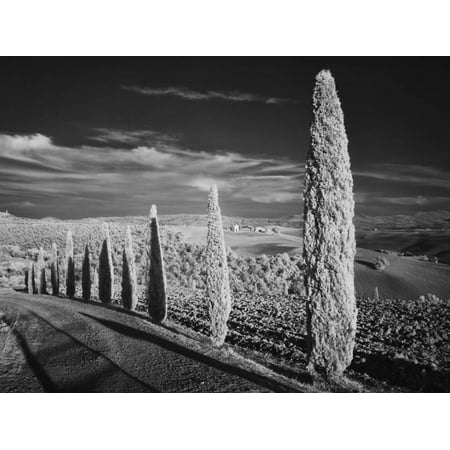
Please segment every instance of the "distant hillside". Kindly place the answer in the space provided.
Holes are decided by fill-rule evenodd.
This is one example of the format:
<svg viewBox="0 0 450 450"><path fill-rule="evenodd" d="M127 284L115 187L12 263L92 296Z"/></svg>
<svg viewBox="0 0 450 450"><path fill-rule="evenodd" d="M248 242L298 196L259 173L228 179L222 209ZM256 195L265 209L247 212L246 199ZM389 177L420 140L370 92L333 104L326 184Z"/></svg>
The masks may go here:
<svg viewBox="0 0 450 450"><path fill-rule="evenodd" d="M411 229L432 230L439 229L450 230L450 211L440 210L441 211L418 212L413 215L371 216L365 215L356 215L355 220L355 225L357 230L400 230ZM279 226L293 228L302 228L303 224L303 216L301 213L277 218L253 218L224 216L222 217L224 225L227 228L237 223L243 226ZM207 216L199 214L175 214L173 215L161 215L159 218L161 225L173 225L175 226L190 225L205 226L207 223ZM147 216L123 216L121 217L105 217L87 218L72 220L65 220L65 222L90 223L100 223L104 221L111 223L127 223L133 225L145 224L148 221ZM59 222L63 220L53 217L47 217L40 219L30 219L17 217L11 215L0 217L0 221L17 222L29 221L31 223L43 221L44 222Z"/></svg>

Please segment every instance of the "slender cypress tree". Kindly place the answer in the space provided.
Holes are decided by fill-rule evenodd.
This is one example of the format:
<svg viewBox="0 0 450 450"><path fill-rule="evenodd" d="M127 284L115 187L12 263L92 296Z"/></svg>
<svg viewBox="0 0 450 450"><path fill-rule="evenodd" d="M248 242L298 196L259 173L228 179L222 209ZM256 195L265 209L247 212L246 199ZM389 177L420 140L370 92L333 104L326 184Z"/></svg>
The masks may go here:
<svg viewBox="0 0 450 450"><path fill-rule="evenodd" d="M34 294L36 293L36 289L35 270L35 264L32 260L32 262L30 262L29 270L28 289L28 293L30 294Z"/></svg>
<svg viewBox="0 0 450 450"><path fill-rule="evenodd" d="M124 307L129 310L135 310L137 303L137 289L136 272L132 239L130 228L127 226L126 233L125 246L123 250L123 259L122 282L122 290L121 294Z"/></svg>
<svg viewBox="0 0 450 450"><path fill-rule="evenodd" d="M47 293L46 272L46 270L44 258L44 252L42 247L41 246L38 256L38 260L37 264L38 272L37 276L39 281L38 286L38 293L46 295Z"/></svg>
<svg viewBox="0 0 450 450"><path fill-rule="evenodd" d="M224 343L228 330L227 323L231 309L231 296L226 251L221 214L218 198L218 193L216 185L213 185L210 191L208 201L208 222L206 256L205 254L207 273L207 277L206 284L209 303L209 310L211 329L211 338L214 345L220 347Z"/></svg>
<svg viewBox="0 0 450 450"><path fill-rule="evenodd" d="M309 367L311 371L322 374L330 378L339 377L351 363L355 341L357 312L354 288L354 259L356 248L353 220L354 212L353 184L343 114L333 78L330 72L324 70L317 75L313 96L313 118L311 128L311 142L305 170L304 201L304 249L305 273L304 280L307 298L307 318L309 357Z"/></svg>
<svg viewBox="0 0 450 450"><path fill-rule="evenodd" d="M74 298L75 294L75 276L74 255L72 233L70 229L67 232L66 242L65 265L65 272L66 292L66 296L70 298Z"/></svg>
<svg viewBox="0 0 450 450"><path fill-rule="evenodd" d="M163 254L160 239L156 205L152 205L149 217L149 225L150 231L148 250L147 286L147 301L149 314L154 321L161 322L166 319L167 313L166 280L164 267Z"/></svg>
<svg viewBox="0 0 450 450"><path fill-rule="evenodd" d="M96 267L94 267L93 277L92 290L92 298L98 300L99 296L98 295L98 289L99 281L98 272L98 268Z"/></svg>
<svg viewBox="0 0 450 450"><path fill-rule="evenodd" d="M99 270L98 277L99 275L98 293L100 301L107 304L111 303L114 295L114 273L111 249L111 244L108 223L103 223L102 230L103 228L103 241L99 257Z"/></svg>
<svg viewBox="0 0 450 450"><path fill-rule="evenodd" d="M29 268L25 268L24 275L25 292L29 292Z"/></svg>
<svg viewBox="0 0 450 450"><path fill-rule="evenodd" d="M91 279L90 256L89 247L86 243L85 249L82 267L82 297L84 301L89 301L91 297Z"/></svg>
<svg viewBox="0 0 450 450"><path fill-rule="evenodd" d="M379 295L378 286L375 286L374 293L374 299L377 301L379 301L380 297L379 299Z"/></svg>
<svg viewBox="0 0 450 450"><path fill-rule="evenodd" d="M51 270L51 275L52 295L55 296L59 296L59 283L60 285L59 275L58 252L56 243L53 243L52 246Z"/></svg>

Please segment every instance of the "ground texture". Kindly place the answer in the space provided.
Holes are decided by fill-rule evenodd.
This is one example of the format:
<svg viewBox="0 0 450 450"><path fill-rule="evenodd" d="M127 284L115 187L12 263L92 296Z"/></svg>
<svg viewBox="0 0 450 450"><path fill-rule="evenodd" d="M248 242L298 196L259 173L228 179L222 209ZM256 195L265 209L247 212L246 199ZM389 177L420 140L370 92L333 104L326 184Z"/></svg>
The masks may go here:
<svg viewBox="0 0 450 450"><path fill-rule="evenodd" d="M353 362L346 375L378 390L435 391L450 391L450 302L429 298L413 300L359 298L357 302L358 311L356 344ZM272 295L235 295L229 323L228 343L278 359L279 367L300 367L306 364L306 317L305 298L296 296ZM202 296L179 290L170 297L169 318L175 322L204 334L208 335L208 311Z"/></svg>
<svg viewBox="0 0 450 450"><path fill-rule="evenodd" d="M219 352L208 349L207 345L182 335L179 330L155 325L134 314L103 307L103 305L47 296L29 295L8 290L0 290L0 392L7 392L229 392L248 392L297 391L295 384L287 384L257 368L253 370L243 366L242 360L226 351Z"/></svg>

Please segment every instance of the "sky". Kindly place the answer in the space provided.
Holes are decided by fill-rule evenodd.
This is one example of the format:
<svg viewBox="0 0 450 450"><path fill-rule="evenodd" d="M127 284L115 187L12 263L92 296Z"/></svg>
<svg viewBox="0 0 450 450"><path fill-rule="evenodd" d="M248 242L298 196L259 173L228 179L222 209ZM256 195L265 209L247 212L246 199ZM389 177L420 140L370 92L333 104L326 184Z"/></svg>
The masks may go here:
<svg viewBox="0 0 450 450"><path fill-rule="evenodd" d="M311 119L311 101L315 75L322 69L330 69L335 79L344 114L353 174L357 214L374 215L411 214L415 212L450 209L450 60L446 58L313 58L309 57L173 58L47 58L1 58L0 85L0 208L18 216L71 218L146 215L151 204L156 203L160 214L205 214L209 187L217 183L223 215L250 217L277 217L303 213L301 195Z"/></svg>

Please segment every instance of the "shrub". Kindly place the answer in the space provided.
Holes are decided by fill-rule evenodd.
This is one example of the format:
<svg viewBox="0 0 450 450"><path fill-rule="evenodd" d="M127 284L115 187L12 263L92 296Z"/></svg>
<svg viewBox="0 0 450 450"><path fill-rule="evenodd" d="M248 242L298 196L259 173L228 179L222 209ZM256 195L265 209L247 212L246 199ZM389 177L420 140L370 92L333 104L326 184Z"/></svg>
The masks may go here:
<svg viewBox="0 0 450 450"><path fill-rule="evenodd" d="M435 295L430 293L428 293L428 294L420 296L419 299L419 301L429 303L427 304L432 304L439 305L445 302Z"/></svg>
<svg viewBox="0 0 450 450"><path fill-rule="evenodd" d="M386 267L390 266L390 262L386 257L382 256L383 257L376 257L374 262L374 266L376 270L380 271L384 271Z"/></svg>
<svg viewBox="0 0 450 450"><path fill-rule="evenodd" d="M227 260L220 208L218 200L218 194L216 185L213 185L209 193L208 206L208 228L207 233L206 262L207 278L206 282L209 305L209 310L211 329L211 338L214 345L219 346L223 345L228 331L227 323L231 309L231 298Z"/></svg>
<svg viewBox="0 0 450 450"><path fill-rule="evenodd" d="M72 232L69 230L67 233L66 242L65 265L65 270L66 292L66 296L70 298L74 298L75 294L75 275L74 254L73 245Z"/></svg>
<svg viewBox="0 0 450 450"><path fill-rule="evenodd" d="M160 240L159 230L156 206L152 205L149 218L150 222L150 233L148 249L149 254L148 257L147 284L147 301L149 314L153 320L160 322L166 319L167 311L166 286L166 280L164 268L163 253Z"/></svg>
<svg viewBox="0 0 450 450"><path fill-rule="evenodd" d="M307 296L308 362L309 369L330 377L340 376L351 363L355 343L357 310L354 288L354 258L356 250L355 233L353 222L354 212L353 183L347 147L348 143L340 101L337 94L334 80L330 72L323 70L317 75L313 96L313 118L311 128L311 144L305 167L304 202L304 260L306 268L304 282Z"/></svg>
<svg viewBox="0 0 450 450"><path fill-rule="evenodd" d="M98 292L99 298L102 303L111 303L114 293L114 276L111 249L111 243L108 223L103 223L103 241L99 259L99 283Z"/></svg>
<svg viewBox="0 0 450 450"><path fill-rule="evenodd" d="M82 267L82 297L84 301L89 301L91 297L91 276L90 259L89 246L87 243L85 246L85 250Z"/></svg>
<svg viewBox="0 0 450 450"><path fill-rule="evenodd" d="M137 283L132 238L130 228L127 226L126 233L126 239L123 251L123 259L122 282L122 301L125 308L129 310L135 310L137 303Z"/></svg>

